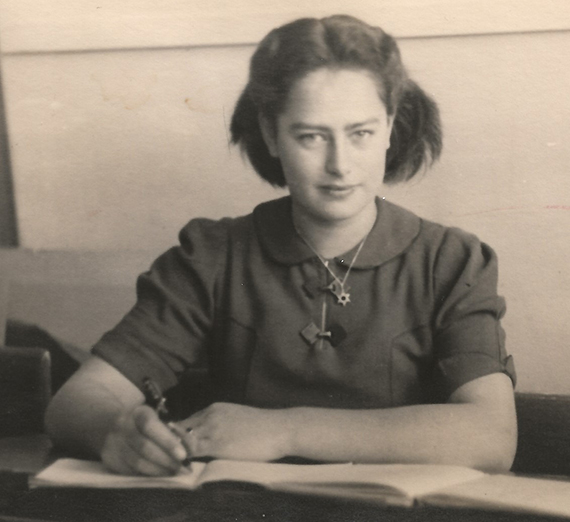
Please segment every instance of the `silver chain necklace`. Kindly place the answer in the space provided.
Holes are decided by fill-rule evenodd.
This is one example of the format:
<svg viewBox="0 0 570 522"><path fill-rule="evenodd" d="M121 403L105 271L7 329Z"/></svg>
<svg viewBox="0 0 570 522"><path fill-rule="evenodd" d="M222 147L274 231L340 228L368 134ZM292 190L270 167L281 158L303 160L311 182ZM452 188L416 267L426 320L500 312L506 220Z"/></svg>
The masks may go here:
<svg viewBox="0 0 570 522"><path fill-rule="evenodd" d="M365 236L362 240L354 256L351 261L346 273L341 281L329 266L329 261L323 258L310 243L300 232L295 225L296 232L306 245L311 249L328 271L334 280L325 288L328 290L337 298L337 302L343 306L346 306L350 301L349 287L345 285L346 283L352 268L366 241L370 231Z"/></svg>

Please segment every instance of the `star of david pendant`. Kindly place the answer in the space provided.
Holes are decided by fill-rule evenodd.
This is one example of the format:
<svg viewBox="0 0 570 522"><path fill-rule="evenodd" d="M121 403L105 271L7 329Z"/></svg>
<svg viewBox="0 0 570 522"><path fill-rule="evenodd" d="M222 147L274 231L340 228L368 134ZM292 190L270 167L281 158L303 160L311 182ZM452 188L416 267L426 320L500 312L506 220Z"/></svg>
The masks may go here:
<svg viewBox="0 0 570 522"><path fill-rule="evenodd" d="M350 302L350 294L346 292L342 291L339 296L338 294L337 297L337 302L343 306L345 306Z"/></svg>

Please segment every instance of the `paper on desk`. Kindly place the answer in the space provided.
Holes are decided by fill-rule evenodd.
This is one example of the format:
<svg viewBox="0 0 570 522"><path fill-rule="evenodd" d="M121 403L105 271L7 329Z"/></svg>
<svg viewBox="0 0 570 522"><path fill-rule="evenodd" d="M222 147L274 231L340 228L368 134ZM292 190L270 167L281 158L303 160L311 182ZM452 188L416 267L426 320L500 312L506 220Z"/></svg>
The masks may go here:
<svg viewBox="0 0 570 522"><path fill-rule="evenodd" d="M47 487L67 487L116 488L182 488L193 489L206 464L199 462L192 463L190 471L186 469L176 476L162 477L130 476L115 474L106 469L101 462L70 459L61 459L30 479L30 487L42 486Z"/></svg>
<svg viewBox="0 0 570 522"><path fill-rule="evenodd" d="M428 504L444 506L479 507L511 511L516 511L570 517L570 481L524 477L506 474L507 475L490 475L481 480L449 487L423 499Z"/></svg>
<svg viewBox="0 0 570 522"><path fill-rule="evenodd" d="M296 484L295 490L302 490L304 485L311 488L320 487L325 488L335 486L337 491L343 488L366 488L375 489L377 493L383 490L397 492L410 498L414 498L450 485L479 479L486 476L483 472L458 466L447 465L381 464L352 464L348 463L336 464L302 465L274 463L219 460L210 462L200 479L200 483L213 482L230 478L236 481L256 483L276 490L283 489L292 490L291 484Z"/></svg>
<svg viewBox="0 0 570 522"><path fill-rule="evenodd" d="M227 481L252 483L276 490L324 493L328 490L335 496L342 495L349 497L373 496L379 498L401 498L400 503L411 505L415 498L451 485L484 478L485 474L476 470L455 466L399 464L336 464L302 465L278 463L214 460L207 464L197 462L192 464L191 471L172 477L121 476L110 472L99 462L62 459L43 471L30 481L30 487L45 486L107 488L141 488L146 487L195 489L206 483Z"/></svg>

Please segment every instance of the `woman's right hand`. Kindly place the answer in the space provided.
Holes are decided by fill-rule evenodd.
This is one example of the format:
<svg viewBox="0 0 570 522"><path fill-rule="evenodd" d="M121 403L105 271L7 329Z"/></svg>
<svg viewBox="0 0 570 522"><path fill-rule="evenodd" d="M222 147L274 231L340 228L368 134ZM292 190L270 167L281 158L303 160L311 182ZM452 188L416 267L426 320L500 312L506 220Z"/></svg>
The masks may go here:
<svg viewBox="0 0 570 522"><path fill-rule="evenodd" d="M183 460L187 458L187 452L179 437L172 432L158 417L153 409L145 405L141 405L119 415L105 439L101 452L101 457L105 466L115 472L127 475L140 475L159 476L172 475L179 471Z"/></svg>

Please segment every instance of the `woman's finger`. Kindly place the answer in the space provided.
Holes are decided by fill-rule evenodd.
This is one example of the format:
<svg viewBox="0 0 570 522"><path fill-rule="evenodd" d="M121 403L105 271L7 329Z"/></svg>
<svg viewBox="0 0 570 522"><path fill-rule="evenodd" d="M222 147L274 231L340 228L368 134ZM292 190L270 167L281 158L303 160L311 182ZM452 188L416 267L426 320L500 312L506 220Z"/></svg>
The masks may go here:
<svg viewBox="0 0 570 522"><path fill-rule="evenodd" d="M183 436L187 436L191 432L202 426L208 426L208 420L211 419L211 411L212 405L193 414L189 417L181 421L174 423L178 429L177 432L182 431Z"/></svg>
<svg viewBox="0 0 570 522"><path fill-rule="evenodd" d="M187 438L189 447L190 447L193 456L198 457L215 457L216 455L212 451L211 443L210 439L198 436L198 435L193 433Z"/></svg>
<svg viewBox="0 0 570 522"><path fill-rule="evenodd" d="M130 438L126 438L118 434L112 434L101 451L101 457L104 465L113 472L126 475L135 475L140 474L158 476L171 475L174 471L167 467L160 466L148 461L129 445Z"/></svg>
<svg viewBox="0 0 570 522"><path fill-rule="evenodd" d="M216 453L212 451L216 448L212 445L212 440L208 432L207 427L203 426L198 426L185 434L184 439L184 444L189 450L190 455L193 457L217 457Z"/></svg>
<svg viewBox="0 0 570 522"><path fill-rule="evenodd" d="M131 470L131 474L139 474L151 476L166 476L171 475L178 470L167 466L163 466L149 460L144 456L134 450L128 445L122 453L121 459L126 466Z"/></svg>
<svg viewBox="0 0 570 522"><path fill-rule="evenodd" d="M129 447L134 453L143 459L161 468L168 470L172 473L178 471L181 461L173 458L171 454L166 452L159 446L149 439L140 435L138 436L128 438L126 442Z"/></svg>
<svg viewBox="0 0 570 522"><path fill-rule="evenodd" d="M101 452L101 458L103 463L106 468L113 472L120 474L127 475L131 475L135 472L123 461L122 456L122 452L115 449L106 444L103 448Z"/></svg>
<svg viewBox="0 0 570 522"><path fill-rule="evenodd" d="M137 430L142 437L150 440L159 448L166 453L173 459L179 463L188 457L187 452L178 435L174 434L170 428L162 422L151 408L144 406L135 410L133 416L134 424ZM149 446L144 446L150 451L154 454L154 450Z"/></svg>

